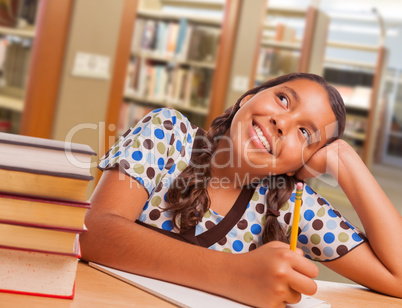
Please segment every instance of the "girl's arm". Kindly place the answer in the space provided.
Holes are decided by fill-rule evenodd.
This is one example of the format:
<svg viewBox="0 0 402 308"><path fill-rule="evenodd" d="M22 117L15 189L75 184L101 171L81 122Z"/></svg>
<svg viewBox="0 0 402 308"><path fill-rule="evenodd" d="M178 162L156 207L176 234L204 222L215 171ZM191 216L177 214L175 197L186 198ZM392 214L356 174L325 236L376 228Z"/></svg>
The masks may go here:
<svg viewBox="0 0 402 308"><path fill-rule="evenodd" d="M301 293L312 295L316 290L316 284L311 278L316 276L318 271L315 265L304 258L301 252L293 253L287 244L272 242L249 253L235 255L215 251L178 241L137 224L133 222L139 215L148 197L146 190L134 180L115 169L104 172L104 173L91 199L91 208L87 213L85 222L89 230L80 237L82 249L82 258L126 271L188 286L231 298L238 301L257 306L284 307L286 302L293 303L298 301Z"/></svg>
<svg viewBox="0 0 402 308"><path fill-rule="evenodd" d="M339 259L324 263L330 268L350 279L377 291L394 296L402 297L402 217L390 201L358 155L351 146L341 139L325 147L326 153L321 150L317 153L321 162L326 161L326 167L313 161L310 166L314 169L323 171L323 167L336 179L356 211L364 227L368 242L360 245Z"/></svg>

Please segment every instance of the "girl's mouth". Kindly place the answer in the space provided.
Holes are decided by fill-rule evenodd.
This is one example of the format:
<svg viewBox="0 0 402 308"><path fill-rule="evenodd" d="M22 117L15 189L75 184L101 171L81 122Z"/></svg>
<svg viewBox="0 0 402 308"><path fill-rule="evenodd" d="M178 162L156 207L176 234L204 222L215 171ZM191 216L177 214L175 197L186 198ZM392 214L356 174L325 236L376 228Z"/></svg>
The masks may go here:
<svg viewBox="0 0 402 308"><path fill-rule="evenodd" d="M252 126L252 130L251 135L253 138L253 140L255 143L259 148L263 147L268 153L272 154L272 150L271 145L267 138L264 134L261 129L257 124L253 122Z"/></svg>

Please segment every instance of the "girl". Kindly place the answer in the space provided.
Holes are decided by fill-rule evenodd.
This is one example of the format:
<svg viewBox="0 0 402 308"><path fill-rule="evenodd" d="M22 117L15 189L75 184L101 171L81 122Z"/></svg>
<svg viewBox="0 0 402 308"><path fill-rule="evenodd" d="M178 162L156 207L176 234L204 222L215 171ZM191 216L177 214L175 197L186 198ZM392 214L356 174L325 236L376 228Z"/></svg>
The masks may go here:
<svg viewBox="0 0 402 308"><path fill-rule="evenodd" d="M317 289L313 279L318 273L318 269L309 259L317 260L344 276L377 291L402 298L402 219L354 150L346 143L339 139L345 127L345 108L338 92L317 75L295 73L271 80L247 92L224 114L215 119L207 133L190 124L179 112L169 109L156 110L147 115L136 127L128 130L101 160L99 168L105 171L91 199L92 209L87 212L86 223L89 231L81 236L82 258L123 270L197 288L255 306L279 307L298 302L302 294L313 295ZM367 238L342 217L326 200L305 185L303 193L297 252L291 251L287 243L290 231L296 181L324 173L330 173L335 177L353 205L363 224Z"/></svg>

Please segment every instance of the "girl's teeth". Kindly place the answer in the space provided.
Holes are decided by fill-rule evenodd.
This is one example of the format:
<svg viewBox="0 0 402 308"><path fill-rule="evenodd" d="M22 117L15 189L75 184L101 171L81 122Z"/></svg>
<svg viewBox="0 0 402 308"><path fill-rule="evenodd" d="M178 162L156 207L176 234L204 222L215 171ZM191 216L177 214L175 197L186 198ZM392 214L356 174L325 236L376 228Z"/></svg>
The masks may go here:
<svg viewBox="0 0 402 308"><path fill-rule="evenodd" d="M256 125L253 126L253 127L257 134L257 135L267 151L270 152L270 146L267 140L263 134L260 128Z"/></svg>

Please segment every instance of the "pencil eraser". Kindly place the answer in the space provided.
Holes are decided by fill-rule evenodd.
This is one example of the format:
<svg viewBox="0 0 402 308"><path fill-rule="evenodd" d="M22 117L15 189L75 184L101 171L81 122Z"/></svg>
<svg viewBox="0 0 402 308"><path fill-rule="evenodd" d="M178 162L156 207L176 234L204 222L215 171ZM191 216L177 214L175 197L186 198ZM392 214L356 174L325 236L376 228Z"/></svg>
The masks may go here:
<svg viewBox="0 0 402 308"><path fill-rule="evenodd" d="M298 182L297 185L297 190L302 190L303 188L303 183L302 182Z"/></svg>

